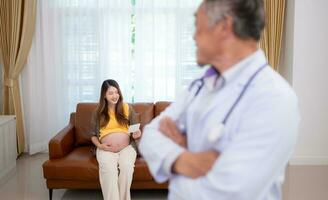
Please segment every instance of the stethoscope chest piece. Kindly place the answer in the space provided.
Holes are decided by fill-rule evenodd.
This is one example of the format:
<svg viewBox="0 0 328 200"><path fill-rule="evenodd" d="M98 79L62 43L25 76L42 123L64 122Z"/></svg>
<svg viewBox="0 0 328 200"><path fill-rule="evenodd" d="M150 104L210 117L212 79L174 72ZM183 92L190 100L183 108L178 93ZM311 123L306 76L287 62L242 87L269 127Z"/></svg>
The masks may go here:
<svg viewBox="0 0 328 200"><path fill-rule="evenodd" d="M207 136L208 141L212 143L216 141L218 141L218 140L222 135L224 128L224 124L222 123L218 124L220 125L215 126L212 128Z"/></svg>

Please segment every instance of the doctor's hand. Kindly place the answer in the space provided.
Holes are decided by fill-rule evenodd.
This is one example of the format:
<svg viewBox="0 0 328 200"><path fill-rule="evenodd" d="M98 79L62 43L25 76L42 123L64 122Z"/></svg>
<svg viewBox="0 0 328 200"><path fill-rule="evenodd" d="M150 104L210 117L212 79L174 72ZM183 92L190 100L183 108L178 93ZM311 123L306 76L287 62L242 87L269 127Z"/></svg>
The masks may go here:
<svg viewBox="0 0 328 200"><path fill-rule="evenodd" d="M179 145L185 148L187 147L187 143L186 136L179 131L175 123L172 119L168 117L165 117L160 120L159 129L163 134Z"/></svg>
<svg viewBox="0 0 328 200"><path fill-rule="evenodd" d="M174 163L172 167L172 171L175 173L183 175L187 177L193 178L197 178L203 176L205 176L212 168L219 155L218 151L210 150L208 151L194 153L187 151L183 152L177 159Z"/></svg>

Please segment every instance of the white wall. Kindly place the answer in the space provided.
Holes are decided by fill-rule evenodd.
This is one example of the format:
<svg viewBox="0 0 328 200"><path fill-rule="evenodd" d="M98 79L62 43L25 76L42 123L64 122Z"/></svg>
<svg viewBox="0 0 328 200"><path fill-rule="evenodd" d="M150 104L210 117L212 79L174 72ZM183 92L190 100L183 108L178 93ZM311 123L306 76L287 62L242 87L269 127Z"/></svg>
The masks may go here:
<svg viewBox="0 0 328 200"><path fill-rule="evenodd" d="M284 30L281 57L280 65L278 69L279 73L283 75L286 80L291 84L292 84L292 79L293 73L292 75L293 63L293 56L294 28L294 1L296 0L287 0L286 3L286 10L285 17Z"/></svg>
<svg viewBox="0 0 328 200"><path fill-rule="evenodd" d="M328 165L328 23L324 21L328 19L328 0L287 0L287 8L285 40L282 62L282 66L280 70L287 80L291 82L299 98L302 119L301 123L299 140L293 157L290 164Z"/></svg>
<svg viewBox="0 0 328 200"><path fill-rule="evenodd" d="M0 85L1 85L0 88L0 114L2 114L3 101L2 96L3 98L3 87L5 87L1 84ZM2 58L1 49L0 50L0 84L1 82L2 84L3 73L2 75L3 69L2 69L3 67L3 62Z"/></svg>

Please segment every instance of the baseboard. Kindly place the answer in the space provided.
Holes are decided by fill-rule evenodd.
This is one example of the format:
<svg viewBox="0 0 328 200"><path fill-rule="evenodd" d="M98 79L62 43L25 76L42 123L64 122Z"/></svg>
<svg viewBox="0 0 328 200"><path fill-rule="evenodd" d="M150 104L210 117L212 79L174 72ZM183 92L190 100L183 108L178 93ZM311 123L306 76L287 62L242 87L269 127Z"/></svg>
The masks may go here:
<svg viewBox="0 0 328 200"><path fill-rule="evenodd" d="M328 165L328 157L324 156L317 157L311 156L296 156L291 159L290 158L289 164L292 165Z"/></svg>

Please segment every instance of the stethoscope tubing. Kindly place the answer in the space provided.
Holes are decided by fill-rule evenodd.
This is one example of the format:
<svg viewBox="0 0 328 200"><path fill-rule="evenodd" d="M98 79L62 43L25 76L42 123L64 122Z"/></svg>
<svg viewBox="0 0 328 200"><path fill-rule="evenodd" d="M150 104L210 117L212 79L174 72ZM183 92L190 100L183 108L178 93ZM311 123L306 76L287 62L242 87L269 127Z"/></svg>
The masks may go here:
<svg viewBox="0 0 328 200"><path fill-rule="evenodd" d="M267 62L266 62L252 74L252 75L248 80L246 84L241 92L237 98L234 103L230 108L228 112L221 123L221 124L225 125L227 122L230 116L233 111L237 106L241 100L251 83L255 78L268 64ZM188 90L191 91L191 90L197 82L200 82L200 84L197 89L191 100L189 101L188 106L192 103L192 101L196 98L203 87L205 83L204 79L206 78L204 77L197 79L192 82Z"/></svg>

